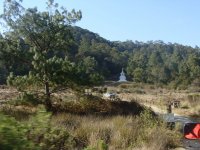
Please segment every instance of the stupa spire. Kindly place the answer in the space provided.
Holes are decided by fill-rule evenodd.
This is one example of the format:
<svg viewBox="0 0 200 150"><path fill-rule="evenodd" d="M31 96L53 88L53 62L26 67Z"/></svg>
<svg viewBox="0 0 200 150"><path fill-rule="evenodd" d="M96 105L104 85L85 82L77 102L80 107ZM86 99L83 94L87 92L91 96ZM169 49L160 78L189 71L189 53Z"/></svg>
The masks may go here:
<svg viewBox="0 0 200 150"><path fill-rule="evenodd" d="M119 81L117 82L126 82L127 81L126 78L125 74L123 70L123 69L122 67L122 72L120 74Z"/></svg>

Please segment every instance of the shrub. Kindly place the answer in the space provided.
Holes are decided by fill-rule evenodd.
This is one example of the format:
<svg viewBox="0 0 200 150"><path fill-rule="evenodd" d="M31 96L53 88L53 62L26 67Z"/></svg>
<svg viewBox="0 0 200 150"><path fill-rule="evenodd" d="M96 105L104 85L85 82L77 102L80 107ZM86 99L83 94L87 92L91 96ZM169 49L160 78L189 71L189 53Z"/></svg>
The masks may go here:
<svg viewBox="0 0 200 150"><path fill-rule="evenodd" d="M8 117L4 115L0 114L0 123L1 121L0 128L0 149L3 150L14 150L12 149L20 150L24 149L29 150L35 150L39 149L39 147L35 145L32 141L28 140L26 134L28 129L27 128L27 127L22 124L19 124L14 118Z"/></svg>
<svg viewBox="0 0 200 150"><path fill-rule="evenodd" d="M47 113L43 107L39 112L26 123L28 126L29 131L28 131L27 135L30 140L36 142L34 143L39 144L40 148L46 150L46 149L50 150L65 149L74 149L74 147L76 144L76 143L74 139L65 129L56 127L51 125L51 113Z"/></svg>
<svg viewBox="0 0 200 150"><path fill-rule="evenodd" d="M75 114L84 115L88 114L105 115L137 115L144 110L144 107L134 101L129 102L125 101L111 101L98 98L93 96L92 99L84 99L74 102L75 101L66 102L62 104L55 105L54 108L55 111L64 112Z"/></svg>
<svg viewBox="0 0 200 150"><path fill-rule="evenodd" d="M16 106L17 105L23 105L32 106L36 106L41 103L37 97L36 94L33 94L29 92L22 92L19 96L15 102L14 100Z"/></svg>
<svg viewBox="0 0 200 150"><path fill-rule="evenodd" d="M56 126L52 126L51 123L51 114L46 112L44 108L41 108L35 116L33 116L28 120L20 123L13 118L0 114L0 149L3 150L10 150L14 149L19 150L23 149L30 150L34 149L33 150L41 149L46 150L46 149L50 150L65 149L72 149L76 146L76 142L74 138L63 128L57 128Z"/></svg>

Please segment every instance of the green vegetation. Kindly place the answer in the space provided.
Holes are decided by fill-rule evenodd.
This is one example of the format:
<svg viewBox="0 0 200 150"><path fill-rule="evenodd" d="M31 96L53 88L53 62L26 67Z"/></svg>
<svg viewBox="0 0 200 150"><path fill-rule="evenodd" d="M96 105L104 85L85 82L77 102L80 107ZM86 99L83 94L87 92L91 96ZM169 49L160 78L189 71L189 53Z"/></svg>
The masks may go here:
<svg viewBox="0 0 200 150"><path fill-rule="evenodd" d="M158 149L172 148L180 145L181 136L176 130L172 131L168 130L162 122L157 119L148 111L144 111L138 116L134 116L130 115L126 116L119 116L121 115L112 116L82 115L83 116L66 113L60 113L53 115L45 111L44 107L38 106L36 114L23 121L17 121L10 117L1 114L0 137L0 141L1 149L45 149L43 150L49 149L53 150L62 149L100 149L104 150L109 149L124 149L137 148L148 147L151 149L155 149L155 146Z"/></svg>
<svg viewBox="0 0 200 150"><path fill-rule="evenodd" d="M117 41L111 42L90 31L71 25L81 19L81 12L72 11L72 12L60 9L54 3L50 2L47 10L43 12L39 12L36 8L23 10L20 5L6 2L5 13L1 15L10 30L4 33L0 37L0 82L5 83L6 79L10 72L13 72L13 76L22 76L26 75L26 80L34 78L38 84L48 85L53 88L59 87L63 84L72 86L72 83L87 85L99 84L105 79L117 80L122 67L123 67L128 75L128 79L137 82L150 83L160 85L168 85L173 88L185 88L193 82L199 83L200 65L200 56L198 47L193 48L188 46L184 46L176 43L165 43L161 41L150 41L146 43L135 41L127 41L123 42ZM48 96L48 89L46 92Z"/></svg>
<svg viewBox="0 0 200 150"><path fill-rule="evenodd" d="M47 10L43 12L39 12L36 8L31 8L25 9L20 4L20 2L14 1L6 1L4 7L4 12L1 17L11 31L4 33L1 39L1 58L3 58L6 63L17 59L17 58L22 61L16 61L4 67L7 68L14 68L15 63L22 64L22 66L28 66L28 68L20 70L9 70L12 71L8 77L7 82L10 85L17 86L19 90L24 90L33 85L44 87L45 99L45 103L47 110L52 110L52 104L50 98L52 93L64 87L73 87L74 84L83 84L83 79L87 81L89 80L88 84L92 83L96 81L100 82L102 78L97 72L91 73L91 71L95 65L95 60L89 57L78 63L74 63L73 49L71 48L74 44L74 40L70 30L67 27L81 19L81 12L73 10L70 12L54 3L55 2L51 0L47 2Z"/></svg>
<svg viewBox="0 0 200 150"><path fill-rule="evenodd" d="M51 119L50 121L51 114L44 111L44 107L43 109L40 108L37 113L37 114L29 118L28 120L19 122L12 118L1 114L0 137L0 143L1 149L5 150L9 150L18 149L16 150L25 149L29 150L42 149L47 149L51 150L62 149L73 149L75 141L74 141L73 137L69 135L69 133L65 130L61 128L56 128L50 124Z"/></svg>
<svg viewBox="0 0 200 150"><path fill-rule="evenodd" d="M1 121L0 128L0 146L2 150L10 150L17 149L17 150L24 149L37 149L33 142L29 141L26 136L26 132L27 132L26 128L21 124L20 124L15 120L12 118L5 116L1 114L0 115L0 123Z"/></svg>
<svg viewBox="0 0 200 150"><path fill-rule="evenodd" d="M87 96L83 94L84 86L93 86L102 84L106 80L118 80L119 73L123 67L128 75L128 79L138 83L134 85L116 83L124 93L133 93L142 95L146 94L141 84L146 83L155 84L148 88L154 89L158 86L164 86L183 89L192 84L198 84L200 71L200 55L198 47L194 48L177 44L165 43L161 41L151 41L146 43L129 41L123 42L116 41L112 42L105 39L96 34L84 29L74 26L74 24L81 19L82 15L81 11L69 11L59 5L52 0L47 0L47 9L41 12L36 8L24 8L21 4L21 0L4 0L4 12L0 15L1 21L7 28L0 36L0 84L7 84L16 88L20 94L15 99L4 104L0 104L0 149L6 150L19 149L40 149L44 150L73 149L77 149L94 150L146 148L151 149L166 149L175 147L180 145L181 136L177 130L170 131L166 127L165 123L158 119L154 113L146 109L135 101L128 102L122 101L108 101L92 95ZM71 99L56 97L62 90L71 90ZM187 97L193 100L191 104L185 106L196 105L198 96ZM74 94L78 99L73 99Z"/></svg>
<svg viewBox="0 0 200 150"><path fill-rule="evenodd" d="M136 115L145 110L145 108L139 104L133 101L132 102L120 101L107 101L98 97L93 97L93 96L89 98L83 97L79 101L75 102L73 101L57 103L53 108L54 110L58 110L61 112L65 112L73 114L86 115L93 114L106 116L107 115L111 116L114 115Z"/></svg>

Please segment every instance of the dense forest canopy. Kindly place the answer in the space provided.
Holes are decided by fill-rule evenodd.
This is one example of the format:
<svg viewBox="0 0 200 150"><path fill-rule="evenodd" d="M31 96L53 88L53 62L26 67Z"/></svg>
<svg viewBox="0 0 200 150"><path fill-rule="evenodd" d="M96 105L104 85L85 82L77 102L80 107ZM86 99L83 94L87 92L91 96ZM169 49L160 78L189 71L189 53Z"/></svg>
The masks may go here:
<svg viewBox="0 0 200 150"><path fill-rule="evenodd" d="M98 67L98 71L101 72L105 79L118 80L119 73L122 67L126 69L129 79L136 82L140 82L162 84L172 84L174 88L182 85L186 86L190 84L194 81L198 81L200 68L199 67L200 63L199 56L199 47L194 47L196 48L175 43L165 43L161 40L157 41L149 41L145 43L137 41L134 42L130 40L124 42L116 41L109 41L99 36L99 35L86 30L79 27L71 27L76 43L78 46L78 52L76 56L80 56L80 55L84 57L88 56L92 57L97 61Z"/></svg>
<svg viewBox="0 0 200 150"><path fill-rule="evenodd" d="M48 11L40 12L36 8L23 10L22 7L17 6L17 8L14 12L9 11L9 4L7 7L7 14L4 14L3 18L8 24L11 29L4 33L0 37L0 83L4 85L11 71L13 76L23 76L29 74L35 75L35 77L46 80L50 80L54 83L58 84L58 78L62 78L61 82L63 83L65 79L69 81L76 81L76 84L90 85L99 84L105 80L117 80L122 67L125 68L126 73L130 81L157 84L172 84L175 88L181 85L187 86L194 82L198 82L200 70L200 51L199 47L184 46L176 43L165 43L162 41L149 41L145 43L143 42L129 40L124 42L118 41L110 41L103 38L97 34L85 29L75 26L71 23L80 20L81 16L81 12L75 12L74 10L70 13L63 10L64 16L59 11L58 6L49 3L49 7L56 7L56 11L51 14ZM67 66L64 74L58 71L60 66ZM51 68L48 73L41 73L41 70L45 70L45 67ZM41 58L45 55L45 59ZM11 14L15 16L10 17ZM40 64L47 64L43 66Z"/></svg>

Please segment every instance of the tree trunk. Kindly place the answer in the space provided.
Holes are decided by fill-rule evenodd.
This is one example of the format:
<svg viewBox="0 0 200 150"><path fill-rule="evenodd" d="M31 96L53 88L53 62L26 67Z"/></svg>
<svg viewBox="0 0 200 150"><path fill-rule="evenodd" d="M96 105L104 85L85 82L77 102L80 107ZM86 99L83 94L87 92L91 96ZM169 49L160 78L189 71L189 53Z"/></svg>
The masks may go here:
<svg viewBox="0 0 200 150"><path fill-rule="evenodd" d="M49 84L48 82L45 82L45 93L46 97L45 102L45 106L47 111L51 111L52 109L52 104L50 98Z"/></svg>

